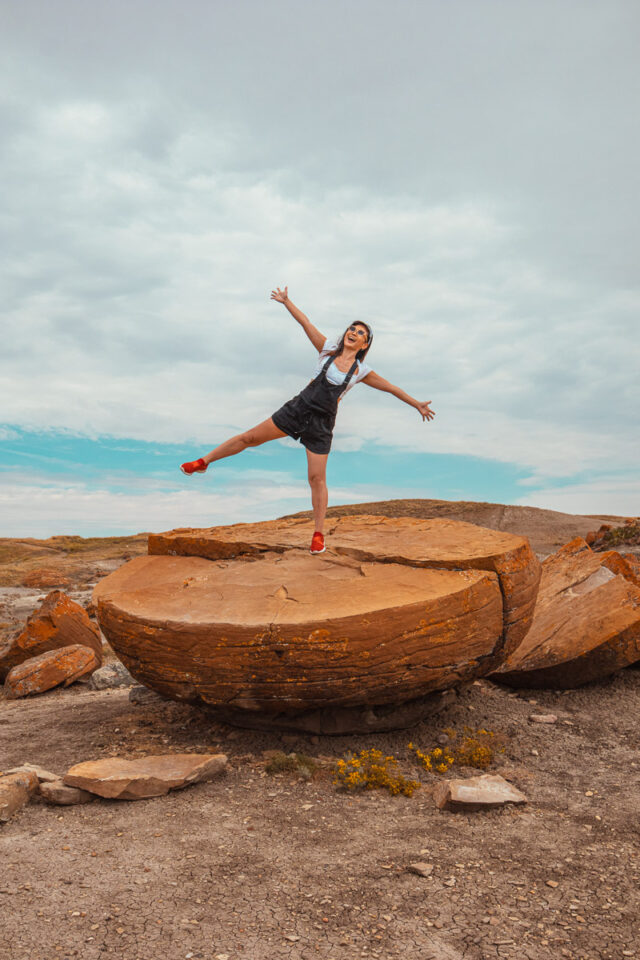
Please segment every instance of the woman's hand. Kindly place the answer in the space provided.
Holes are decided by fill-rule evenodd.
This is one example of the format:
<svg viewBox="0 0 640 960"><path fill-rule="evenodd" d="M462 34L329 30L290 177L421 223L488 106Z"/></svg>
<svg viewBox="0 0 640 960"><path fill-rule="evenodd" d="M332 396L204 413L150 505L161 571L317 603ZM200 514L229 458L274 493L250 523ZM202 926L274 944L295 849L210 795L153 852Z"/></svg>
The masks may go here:
<svg viewBox="0 0 640 960"><path fill-rule="evenodd" d="M271 298L279 302L284 303L288 298L288 287L285 286L284 291L281 291L279 287L271 292Z"/></svg>
<svg viewBox="0 0 640 960"><path fill-rule="evenodd" d="M431 420L435 417L435 413L430 409L430 405L431 401L426 402L419 402L417 406L418 411L422 416L423 422L426 418L427 422Z"/></svg>

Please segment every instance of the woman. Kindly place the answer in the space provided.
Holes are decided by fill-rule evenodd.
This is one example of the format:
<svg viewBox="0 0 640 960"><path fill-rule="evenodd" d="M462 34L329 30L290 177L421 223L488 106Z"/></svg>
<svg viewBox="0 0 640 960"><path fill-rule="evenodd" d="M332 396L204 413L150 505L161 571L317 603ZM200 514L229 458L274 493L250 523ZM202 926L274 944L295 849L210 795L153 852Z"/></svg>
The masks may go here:
<svg viewBox="0 0 640 960"><path fill-rule="evenodd" d="M268 419L251 429L228 440L198 460L181 464L181 470L186 474L203 473L211 462L236 454L246 449L288 435L299 440L306 447L315 528L310 549L311 554L323 553L325 549L323 530L328 501L326 469L338 404L343 395L359 381L377 389L390 393L418 410L424 420L430 421L435 415L428 402L419 402L377 374L363 362L373 340L373 334L368 324L358 321L347 329L338 343L326 339L309 320L288 298L288 287L281 291L279 287L271 293L271 298L284 305L301 326L318 353L314 379L297 395L285 404Z"/></svg>

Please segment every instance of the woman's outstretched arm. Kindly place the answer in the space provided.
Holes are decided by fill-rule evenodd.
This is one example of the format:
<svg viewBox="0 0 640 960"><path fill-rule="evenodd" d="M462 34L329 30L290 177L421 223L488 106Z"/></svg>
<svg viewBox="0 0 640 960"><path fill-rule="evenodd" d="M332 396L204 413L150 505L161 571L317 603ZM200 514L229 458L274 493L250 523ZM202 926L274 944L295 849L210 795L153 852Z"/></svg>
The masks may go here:
<svg viewBox="0 0 640 960"><path fill-rule="evenodd" d="M424 420L431 421L435 416L435 414L430 408L431 401L423 402L417 401L403 390L383 378L372 370L361 382L381 391L390 393L394 396L418 410Z"/></svg>
<svg viewBox="0 0 640 960"><path fill-rule="evenodd" d="M323 348L326 338L309 320L307 316L288 299L288 287L285 287L283 292L278 288L271 293L271 298L278 302L283 303L291 314L303 328L307 336L319 353Z"/></svg>

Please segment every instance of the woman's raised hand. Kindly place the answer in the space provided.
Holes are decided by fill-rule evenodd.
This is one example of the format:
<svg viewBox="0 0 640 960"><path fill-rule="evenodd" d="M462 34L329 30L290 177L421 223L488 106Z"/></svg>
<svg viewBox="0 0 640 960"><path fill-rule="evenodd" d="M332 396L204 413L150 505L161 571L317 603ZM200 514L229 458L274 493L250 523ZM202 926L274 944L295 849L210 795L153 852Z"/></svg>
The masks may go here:
<svg viewBox="0 0 640 960"><path fill-rule="evenodd" d="M422 416L423 421L425 420L430 421L435 417L435 413L430 409L430 405L431 401L426 402L419 402L417 408L419 412Z"/></svg>
<svg viewBox="0 0 640 960"><path fill-rule="evenodd" d="M271 298L279 302L284 303L288 298L288 287L285 286L284 291L281 291L279 287L271 292Z"/></svg>

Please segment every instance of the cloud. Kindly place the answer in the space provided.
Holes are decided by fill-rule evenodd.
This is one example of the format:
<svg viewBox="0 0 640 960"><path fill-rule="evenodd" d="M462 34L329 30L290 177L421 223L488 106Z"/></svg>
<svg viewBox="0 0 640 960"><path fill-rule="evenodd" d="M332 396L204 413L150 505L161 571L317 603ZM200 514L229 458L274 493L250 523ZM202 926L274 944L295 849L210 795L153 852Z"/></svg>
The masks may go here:
<svg viewBox="0 0 640 960"><path fill-rule="evenodd" d="M613 474L593 480L567 484L562 486L539 489L530 495L516 500L519 505L535 506L558 511L588 515L600 515L607 514L634 517L640 516L640 490L636 476L625 478Z"/></svg>
<svg viewBox="0 0 640 960"><path fill-rule="evenodd" d="M588 470L612 477L637 466L637 411L640 406L637 279L639 138L626 107L639 77L632 39L638 11L622 1L587 9L580 3L409 3L396 10L377 0L313 7L283 0L268 9L254 3L192 4L185 18L166 0L92 7L71 0L55 5L33 0L5 11L5 103L0 118L0 175L4 184L3 339L0 409L9 425L210 446L265 418L302 387L314 367L314 352L287 311L269 300L271 287L288 283L292 297L327 336L362 316L375 326L371 366L418 399L431 399L438 417L429 425L399 401L359 385L341 405L335 450L357 450L380 442L395 447L399 459L412 450L477 456L520 465L540 479L570 477Z"/></svg>
<svg viewBox="0 0 640 960"><path fill-rule="evenodd" d="M311 509L310 490L305 480L275 471L247 470L238 483L232 476L217 481L213 490L207 478L194 478L187 489L167 490L163 483L149 478L117 487L117 478L105 477L101 485L37 475L19 481L10 472L0 473L0 513L3 517L2 536L44 538L58 534L101 536L163 530L187 526L200 527L265 520L290 513ZM379 484L356 483L349 485L331 487L331 504L374 501L386 497L386 488Z"/></svg>

